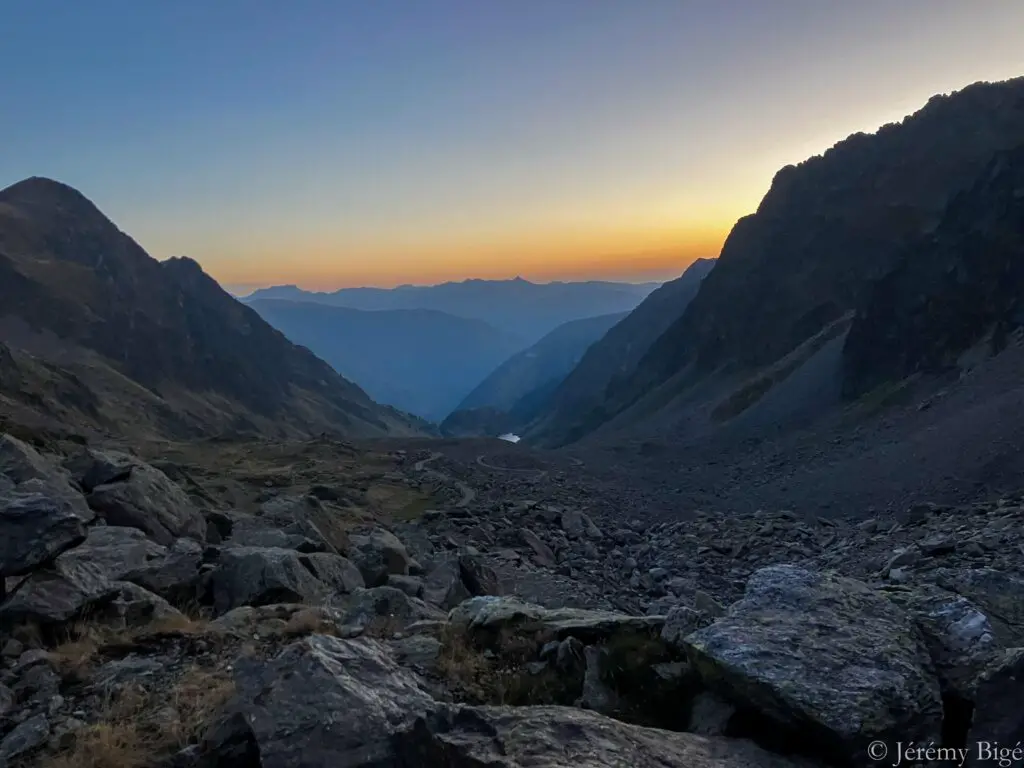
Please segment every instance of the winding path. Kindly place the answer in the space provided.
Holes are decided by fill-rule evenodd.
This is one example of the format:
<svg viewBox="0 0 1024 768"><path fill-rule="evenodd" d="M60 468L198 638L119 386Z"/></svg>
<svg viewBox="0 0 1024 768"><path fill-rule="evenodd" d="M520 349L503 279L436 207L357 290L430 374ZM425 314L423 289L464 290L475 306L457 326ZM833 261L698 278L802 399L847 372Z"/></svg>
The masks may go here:
<svg viewBox="0 0 1024 768"><path fill-rule="evenodd" d="M504 467L492 464L486 461L486 454L481 454L476 457L476 463L483 468L495 471L522 474L533 474L535 479L540 480L548 475L549 471L544 469L528 468L516 468Z"/></svg>
<svg viewBox="0 0 1024 768"><path fill-rule="evenodd" d="M455 504L455 508L464 508L470 505L476 498L476 491L464 482L453 478L442 472L427 468L428 464L442 458L444 454L434 451L429 457L416 461L413 466L414 471L421 472L425 475L433 478L444 484L454 484L461 494L461 498Z"/></svg>

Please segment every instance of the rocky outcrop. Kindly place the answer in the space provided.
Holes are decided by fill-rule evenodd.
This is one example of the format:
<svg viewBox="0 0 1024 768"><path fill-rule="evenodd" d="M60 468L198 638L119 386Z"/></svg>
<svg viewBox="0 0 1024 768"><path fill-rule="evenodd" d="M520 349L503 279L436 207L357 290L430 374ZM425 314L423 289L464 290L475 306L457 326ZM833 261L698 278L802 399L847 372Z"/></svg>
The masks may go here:
<svg viewBox="0 0 1024 768"><path fill-rule="evenodd" d="M683 643L703 682L739 706L751 708L837 760L855 764L865 763L867 745L873 741L939 742L943 711L938 681L926 646L910 616L888 599L855 580L784 566L774 566L757 571L748 582L744 598L713 624L688 636Z"/></svg>
<svg viewBox="0 0 1024 768"><path fill-rule="evenodd" d="M206 521L184 491L158 470L144 463L138 462L132 464L129 472L118 480L94 487L87 497L88 503L108 524L138 528L160 544L169 545L177 538L186 537L201 541L205 539Z"/></svg>

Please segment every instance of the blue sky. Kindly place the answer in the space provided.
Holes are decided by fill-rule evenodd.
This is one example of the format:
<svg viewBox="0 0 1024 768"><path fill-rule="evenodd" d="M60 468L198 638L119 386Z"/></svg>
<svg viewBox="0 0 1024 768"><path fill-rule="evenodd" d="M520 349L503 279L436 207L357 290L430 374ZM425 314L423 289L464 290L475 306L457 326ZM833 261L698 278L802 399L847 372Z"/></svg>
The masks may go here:
<svg viewBox="0 0 1024 768"><path fill-rule="evenodd" d="M870 130L919 108L929 96L974 82L1024 74L1024 4L1015 0L862 0L856 4L798 0L515 0L487 2L460 0L129 2L122 0L0 0L1 187L30 175L47 175L78 187L157 258L186 253L226 284L295 282L319 288L520 275L541 279L595 276L640 279L675 275L697 256L714 254L734 220L755 207L778 167L821 151L856 130Z"/></svg>

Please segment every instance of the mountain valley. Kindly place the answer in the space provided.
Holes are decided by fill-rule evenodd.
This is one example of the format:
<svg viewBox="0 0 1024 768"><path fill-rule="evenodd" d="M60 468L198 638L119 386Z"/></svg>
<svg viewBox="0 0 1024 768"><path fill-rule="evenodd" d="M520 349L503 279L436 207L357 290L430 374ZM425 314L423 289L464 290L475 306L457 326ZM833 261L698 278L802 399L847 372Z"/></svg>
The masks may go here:
<svg viewBox="0 0 1024 768"><path fill-rule="evenodd" d="M236 301L188 257L156 261L72 187L32 177L0 193L0 768L583 768L865 768L909 741L955 751L1024 740L1024 546L1024 386L1024 79L970 85L873 134L855 134L822 155L779 171L756 212L737 222L718 258L697 259L666 284L481 281L316 293L279 285Z"/></svg>

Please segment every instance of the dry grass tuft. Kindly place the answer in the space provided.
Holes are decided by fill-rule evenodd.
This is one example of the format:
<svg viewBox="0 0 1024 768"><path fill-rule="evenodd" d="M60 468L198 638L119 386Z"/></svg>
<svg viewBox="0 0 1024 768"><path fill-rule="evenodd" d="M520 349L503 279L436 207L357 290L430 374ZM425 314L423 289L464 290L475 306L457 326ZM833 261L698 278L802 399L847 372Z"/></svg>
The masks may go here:
<svg viewBox="0 0 1024 768"><path fill-rule="evenodd" d="M184 671L171 690L148 690L139 686L129 686L113 694L95 722L75 732L72 745L59 754L42 757L36 764L38 768L145 768L197 741L234 692L233 682L223 673L194 666Z"/></svg>

